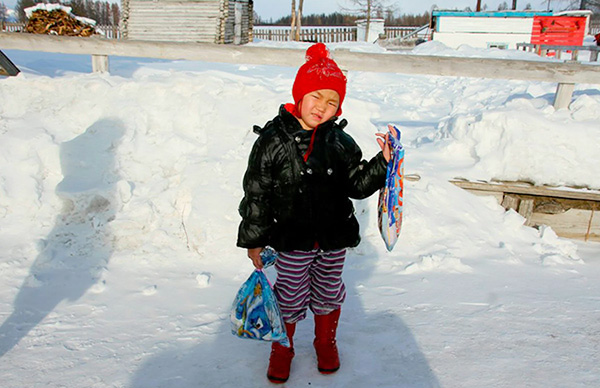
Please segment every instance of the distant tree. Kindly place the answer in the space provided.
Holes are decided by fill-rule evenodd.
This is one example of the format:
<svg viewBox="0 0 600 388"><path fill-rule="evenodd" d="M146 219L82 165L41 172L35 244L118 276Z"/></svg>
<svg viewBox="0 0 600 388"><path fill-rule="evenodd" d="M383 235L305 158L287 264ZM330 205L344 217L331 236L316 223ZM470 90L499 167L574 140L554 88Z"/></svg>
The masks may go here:
<svg viewBox="0 0 600 388"><path fill-rule="evenodd" d="M121 18L119 5L115 3L112 3L111 5L112 25L116 25L115 26L120 24L120 18Z"/></svg>
<svg viewBox="0 0 600 388"><path fill-rule="evenodd" d="M587 9L592 10L596 12L600 12L600 0L578 0L580 1L575 1L572 5L577 5L577 3L579 3L577 8L583 10Z"/></svg>
<svg viewBox="0 0 600 388"><path fill-rule="evenodd" d="M505 1L500 4L499 3L498 9L499 11L506 10L508 9L508 5L506 1Z"/></svg>
<svg viewBox="0 0 600 388"><path fill-rule="evenodd" d="M71 0L71 1L67 3L72 9L72 13L79 16L82 16L86 14L85 5L84 1L82 0Z"/></svg>
<svg viewBox="0 0 600 388"><path fill-rule="evenodd" d="M294 40L295 34L296 13L296 4L295 0L292 0L291 5L291 12L290 25L291 27L289 35L289 40L292 41Z"/></svg>
<svg viewBox="0 0 600 388"><path fill-rule="evenodd" d="M579 9L584 10L591 10L595 13L600 12L600 0L546 0L542 2L548 5L548 10L551 6L555 9L560 10L575 10Z"/></svg>
<svg viewBox="0 0 600 388"><path fill-rule="evenodd" d="M581 2L581 0L545 0L540 3L547 5L546 10L559 10L578 9ZM589 2L589 0L585 2Z"/></svg>
<svg viewBox="0 0 600 388"><path fill-rule="evenodd" d="M38 2L35 0L18 0L15 6L15 11L16 11L19 22L24 23L27 21L27 17L26 17L24 9L32 6L36 4Z"/></svg>
<svg viewBox="0 0 600 388"><path fill-rule="evenodd" d="M291 28L290 33L290 41L292 40L296 41L300 41L300 32L302 24L302 18L303 0L299 0L298 8L296 10L296 1L292 0L292 5L291 20L290 24Z"/></svg>
<svg viewBox="0 0 600 388"><path fill-rule="evenodd" d="M264 23L258 13L254 10L253 11L253 25L259 25L264 24Z"/></svg>
<svg viewBox="0 0 600 388"><path fill-rule="evenodd" d="M0 2L0 30L1 32L4 28L4 23L6 22L8 9L6 5L2 2Z"/></svg>
<svg viewBox="0 0 600 388"><path fill-rule="evenodd" d="M527 10L531 10L532 8L531 3L527 3L524 9Z"/></svg>
<svg viewBox="0 0 600 388"><path fill-rule="evenodd" d="M369 30L372 16L379 17L383 17L384 10L390 7L389 0L350 0L348 1L354 5L352 8L344 8L345 11L353 13L365 18L366 20L366 36L370 35L369 34Z"/></svg>
<svg viewBox="0 0 600 388"><path fill-rule="evenodd" d="M357 15L353 15L336 12L331 14L312 14L303 16L303 25L312 26L352 26L356 25L356 21L360 17ZM430 22L430 12L425 12L420 15L405 14L398 16L386 13L385 24L389 26L421 26ZM263 22L268 25L289 26L290 24L290 16L286 16L274 21L272 19L268 21Z"/></svg>

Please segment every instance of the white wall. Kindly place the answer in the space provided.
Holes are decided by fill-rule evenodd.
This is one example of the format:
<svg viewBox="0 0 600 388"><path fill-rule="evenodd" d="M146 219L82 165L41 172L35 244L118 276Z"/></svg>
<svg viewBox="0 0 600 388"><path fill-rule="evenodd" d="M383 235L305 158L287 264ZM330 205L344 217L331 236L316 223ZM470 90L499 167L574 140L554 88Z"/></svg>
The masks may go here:
<svg viewBox="0 0 600 388"><path fill-rule="evenodd" d="M508 49L516 49L516 43L529 43L531 38L531 34L522 34L476 33L443 33L435 32L433 38L433 40L441 42L452 48L456 48L464 44L474 47L487 48L491 45L506 44Z"/></svg>
<svg viewBox="0 0 600 388"><path fill-rule="evenodd" d="M475 47L486 48L492 45L496 46L505 44L510 49L516 49L516 43L529 43L531 40L531 34L533 26L533 18L503 18L481 17L437 17L437 23L436 30L433 35L433 40L441 42L452 48L456 48L463 44Z"/></svg>
<svg viewBox="0 0 600 388"><path fill-rule="evenodd" d="M492 33L531 33L533 25L533 18L520 18L512 17L508 18L490 17L459 17L445 16L437 18L437 31L442 32L469 32Z"/></svg>

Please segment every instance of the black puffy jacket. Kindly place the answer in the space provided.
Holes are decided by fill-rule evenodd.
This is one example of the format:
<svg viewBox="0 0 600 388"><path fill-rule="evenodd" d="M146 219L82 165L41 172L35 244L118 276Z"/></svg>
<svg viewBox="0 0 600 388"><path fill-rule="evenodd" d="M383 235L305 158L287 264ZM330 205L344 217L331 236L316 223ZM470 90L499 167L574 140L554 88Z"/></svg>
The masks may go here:
<svg viewBox="0 0 600 388"><path fill-rule="evenodd" d="M261 128L254 127L259 136L252 149L243 182L245 195L239 207L242 222L239 227L237 246L245 248L255 248L269 245L280 251L302 250L307 251L313 249L316 243L324 251L356 246L360 242L359 227L350 198L361 199L371 195L385 184L387 164L381 152L368 162L363 160L361 150L352 138L342 130L347 123L344 119L338 124L333 120L321 124L316 130L313 148L306 162L303 157L308 147L313 131L304 130L297 119L282 106L278 116Z"/></svg>

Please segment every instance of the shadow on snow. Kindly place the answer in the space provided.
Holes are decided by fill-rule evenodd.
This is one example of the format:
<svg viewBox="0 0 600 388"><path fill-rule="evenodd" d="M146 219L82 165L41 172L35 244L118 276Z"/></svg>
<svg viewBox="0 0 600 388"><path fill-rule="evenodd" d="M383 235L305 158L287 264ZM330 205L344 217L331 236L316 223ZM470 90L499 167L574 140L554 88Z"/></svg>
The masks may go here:
<svg viewBox="0 0 600 388"><path fill-rule="evenodd" d="M112 254L112 241L109 223L114 219L116 211L116 192L115 185L119 178L115 173L114 148L124 133L124 125L118 120L102 119L93 124L82 134L70 141L62 143L60 147L61 168L64 179L57 185L56 191L63 203L62 212L56 217L55 226L40 244L40 251L16 297L12 314L5 320L0 328L0 358L12 349L63 301L73 301L79 299L84 293L98 282Z"/></svg>

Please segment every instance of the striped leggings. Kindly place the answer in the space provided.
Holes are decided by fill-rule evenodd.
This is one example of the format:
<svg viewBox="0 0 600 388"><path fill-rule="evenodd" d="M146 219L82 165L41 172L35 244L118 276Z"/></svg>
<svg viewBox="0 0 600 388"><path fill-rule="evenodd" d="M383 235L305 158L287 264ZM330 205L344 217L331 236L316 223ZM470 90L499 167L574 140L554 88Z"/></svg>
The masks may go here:
<svg viewBox="0 0 600 388"><path fill-rule="evenodd" d="M293 323L305 318L309 307L314 314L319 315L327 314L341 307L346 295L345 287L341 277L345 259L346 249L325 252L320 250L304 251L279 252L279 257L275 264L277 278L274 287L274 291L279 303L283 319L287 323Z"/></svg>

